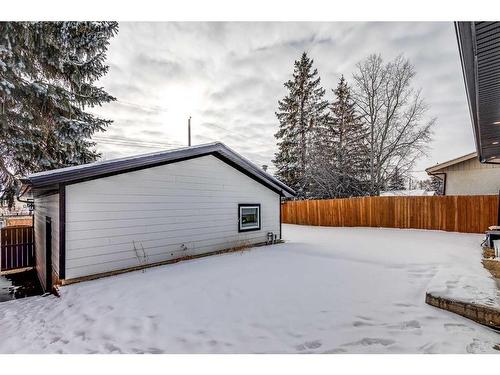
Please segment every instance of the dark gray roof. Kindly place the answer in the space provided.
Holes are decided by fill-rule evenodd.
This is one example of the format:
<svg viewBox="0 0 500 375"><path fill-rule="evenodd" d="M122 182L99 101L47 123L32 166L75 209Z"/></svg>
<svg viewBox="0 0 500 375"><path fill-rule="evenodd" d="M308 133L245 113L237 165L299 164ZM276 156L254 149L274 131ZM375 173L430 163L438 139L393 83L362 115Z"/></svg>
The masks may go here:
<svg viewBox="0 0 500 375"><path fill-rule="evenodd" d="M32 174L22 179L22 182L30 186L35 190L40 189L47 190L51 188L56 188L60 184L70 184L108 176L152 167L194 158L209 155L213 155L271 189L285 196L295 196L295 191L264 171L251 162L220 142L213 143L177 149L97 162Z"/></svg>
<svg viewBox="0 0 500 375"><path fill-rule="evenodd" d="M455 25L466 90L474 132L478 157L481 162L500 162L500 22L456 22Z"/></svg>

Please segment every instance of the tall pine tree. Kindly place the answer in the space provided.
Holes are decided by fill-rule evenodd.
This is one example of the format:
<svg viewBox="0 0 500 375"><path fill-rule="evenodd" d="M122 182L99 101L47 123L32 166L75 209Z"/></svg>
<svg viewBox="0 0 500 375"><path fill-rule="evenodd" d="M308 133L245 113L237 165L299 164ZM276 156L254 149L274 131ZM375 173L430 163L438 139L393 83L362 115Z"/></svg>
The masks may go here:
<svg viewBox="0 0 500 375"><path fill-rule="evenodd" d="M115 99L94 83L108 72L108 67L105 62L109 39L118 32L117 22L2 22L0 26L0 181L2 188L3 198L12 203L19 186L18 178L29 173L95 161L100 155L93 150L95 144L90 139L94 132L105 130L111 121L93 115L85 110Z"/></svg>
<svg viewBox="0 0 500 375"><path fill-rule="evenodd" d="M311 179L310 162L313 146L313 142L316 131L327 121L328 117L327 107L329 103L324 99L325 91L321 86L317 69L313 68L313 60L304 52L299 60L295 61L292 79L283 84L289 92L284 98L278 102L278 111L276 115L280 124L279 131L274 135L278 140L278 150L273 161L277 169L276 176L296 191L299 198L307 198L311 196L312 183Z"/></svg>
<svg viewBox="0 0 500 375"><path fill-rule="evenodd" d="M434 175L430 177L430 186L429 190L434 191L436 195L444 195L444 179L438 176Z"/></svg>
<svg viewBox="0 0 500 375"><path fill-rule="evenodd" d="M398 167L396 167L393 172L389 180L388 186L388 190L392 191L399 190L405 190L404 176L403 175L400 171Z"/></svg>
<svg viewBox="0 0 500 375"><path fill-rule="evenodd" d="M366 126L361 120L355 109L355 105L351 97L351 91L346 81L342 75L336 88L333 92L335 97L329 108L330 112L329 120L318 134L314 170L314 179L317 190L316 197L321 198L340 198L364 195L367 190L367 182L369 163L369 159L367 139L368 131Z"/></svg>

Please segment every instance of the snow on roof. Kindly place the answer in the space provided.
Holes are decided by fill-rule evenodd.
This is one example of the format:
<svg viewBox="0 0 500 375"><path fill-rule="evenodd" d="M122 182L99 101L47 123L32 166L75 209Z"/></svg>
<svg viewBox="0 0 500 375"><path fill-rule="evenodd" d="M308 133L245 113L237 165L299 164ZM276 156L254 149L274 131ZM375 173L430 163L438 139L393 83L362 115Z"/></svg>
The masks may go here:
<svg viewBox="0 0 500 375"><path fill-rule="evenodd" d="M435 192L421 189L416 189L412 190L402 190L386 191L382 191L379 196L431 196L435 195Z"/></svg>
<svg viewBox="0 0 500 375"><path fill-rule="evenodd" d="M183 150L190 149L204 148L208 146L212 146L216 145L221 142L213 142L209 143L195 146L176 148L177 149L158 151L154 152L135 155L112 159L106 160L102 160L90 163L67 167L44 171L42 172L33 173L27 176L28 179L36 179L36 178L55 174L60 173L68 172L95 167L104 166L110 164L116 164L122 162L158 156Z"/></svg>
<svg viewBox="0 0 500 375"><path fill-rule="evenodd" d="M289 187L222 143L216 142L205 144L175 149L102 161L36 173L30 175L22 179L22 182L35 189L40 188L54 187L62 183L74 183L90 179L94 179L116 174L142 169L208 155L213 155L270 188L287 196L295 196L295 191Z"/></svg>

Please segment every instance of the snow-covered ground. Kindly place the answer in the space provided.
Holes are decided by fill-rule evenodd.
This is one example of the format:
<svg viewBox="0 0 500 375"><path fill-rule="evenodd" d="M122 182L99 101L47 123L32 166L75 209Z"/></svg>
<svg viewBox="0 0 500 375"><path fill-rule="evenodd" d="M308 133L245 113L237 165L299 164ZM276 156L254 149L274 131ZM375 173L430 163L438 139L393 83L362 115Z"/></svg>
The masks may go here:
<svg viewBox="0 0 500 375"><path fill-rule="evenodd" d="M443 293L455 293L461 278L447 285L440 275L460 275L462 268L466 274L484 273L481 281L488 290L494 283L479 263L481 236L431 231L360 228L330 228L284 225L285 244L251 249L245 252L219 255L68 286L61 288L62 297L35 297L0 303L0 352L71 353L262 353L435 353L498 352L493 347L500 342L500 334L454 314L426 305L424 301L426 289L433 288Z"/></svg>

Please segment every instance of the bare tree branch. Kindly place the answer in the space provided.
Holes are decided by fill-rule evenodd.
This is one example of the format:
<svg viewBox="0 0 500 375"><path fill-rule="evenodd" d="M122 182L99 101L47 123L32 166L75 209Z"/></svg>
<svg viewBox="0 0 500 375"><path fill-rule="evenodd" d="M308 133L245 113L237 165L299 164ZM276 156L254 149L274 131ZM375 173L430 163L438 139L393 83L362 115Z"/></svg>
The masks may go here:
<svg viewBox="0 0 500 375"><path fill-rule="evenodd" d="M358 110L370 131L368 138L370 154L370 193L377 196L395 171L407 173L411 170L417 158L425 154L427 146L436 118L426 119L427 107L421 96L421 91L413 88L412 81L416 73L412 64L402 56L398 56L392 61L384 64L380 55L371 55L363 61L357 64L357 70L353 75L355 83L354 98Z"/></svg>

